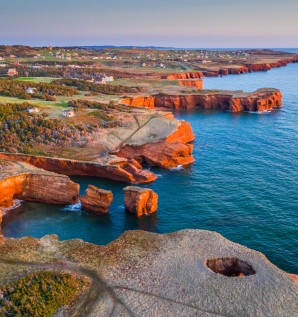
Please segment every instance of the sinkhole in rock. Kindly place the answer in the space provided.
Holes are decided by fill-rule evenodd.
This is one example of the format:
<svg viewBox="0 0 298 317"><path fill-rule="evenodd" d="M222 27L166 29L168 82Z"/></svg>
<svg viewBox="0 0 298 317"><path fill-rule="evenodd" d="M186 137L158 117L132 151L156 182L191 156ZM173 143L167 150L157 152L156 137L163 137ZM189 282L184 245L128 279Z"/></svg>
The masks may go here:
<svg viewBox="0 0 298 317"><path fill-rule="evenodd" d="M234 257L230 258L223 258L211 259L207 260L206 264L209 269L216 273L221 274L225 276L231 277L240 276L247 276L256 274L256 272L251 265L246 262Z"/></svg>

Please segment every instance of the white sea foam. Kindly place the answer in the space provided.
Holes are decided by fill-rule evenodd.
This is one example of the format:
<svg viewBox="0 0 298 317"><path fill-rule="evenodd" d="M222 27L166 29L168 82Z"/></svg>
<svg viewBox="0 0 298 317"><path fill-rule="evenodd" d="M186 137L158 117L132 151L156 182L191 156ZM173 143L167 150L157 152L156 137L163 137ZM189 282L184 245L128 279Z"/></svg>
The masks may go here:
<svg viewBox="0 0 298 317"><path fill-rule="evenodd" d="M80 202L71 205L67 205L67 206L63 208L63 211L68 211L73 212L82 210L81 209L81 202L79 201Z"/></svg>
<svg viewBox="0 0 298 317"><path fill-rule="evenodd" d="M248 113L253 114L263 115L264 114L269 114L273 111L271 110L265 110L260 112L256 111L248 111Z"/></svg>
<svg viewBox="0 0 298 317"><path fill-rule="evenodd" d="M10 211L20 207L23 201L21 200L16 199L14 200L13 201L13 205L11 207L5 208L1 208L3 215L9 212Z"/></svg>
<svg viewBox="0 0 298 317"><path fill-rule="evenodd" d="M183 169L183 166L181 165L176 166L178 167L174 167L169 170L173 171L178 171Z"/></svg>

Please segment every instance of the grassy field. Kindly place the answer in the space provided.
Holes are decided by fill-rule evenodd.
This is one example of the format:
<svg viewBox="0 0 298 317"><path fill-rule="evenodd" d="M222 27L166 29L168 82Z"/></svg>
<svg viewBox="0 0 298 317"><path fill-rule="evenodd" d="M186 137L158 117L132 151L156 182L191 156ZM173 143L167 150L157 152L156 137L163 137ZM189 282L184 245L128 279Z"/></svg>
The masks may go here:
<svg viewBox="0 0 298 317"><path fill-rule="evenodd" d="M43 82L44 83L50 83L54 80L58 78L44 77L18 77L20 78L16 78L15 80L22 81L31 81L37 83Z"/></svg>

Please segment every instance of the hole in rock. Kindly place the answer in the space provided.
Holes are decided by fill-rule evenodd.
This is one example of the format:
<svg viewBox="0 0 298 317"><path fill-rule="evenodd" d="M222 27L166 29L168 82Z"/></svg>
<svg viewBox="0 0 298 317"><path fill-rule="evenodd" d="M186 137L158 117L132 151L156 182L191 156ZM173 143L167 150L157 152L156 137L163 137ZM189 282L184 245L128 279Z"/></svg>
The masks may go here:
<svg viewBox="0 0 298 317"><path fill-rule="evenodd" d="M225 276L232 277L239 276L239 277L243 276L247 276L256 274L256 273L252 266L248 264L248 263L237 258L220 258L216 259L211 259L207 260L206 264L208 268L210 268L213 272L221 274Z"/></svg>

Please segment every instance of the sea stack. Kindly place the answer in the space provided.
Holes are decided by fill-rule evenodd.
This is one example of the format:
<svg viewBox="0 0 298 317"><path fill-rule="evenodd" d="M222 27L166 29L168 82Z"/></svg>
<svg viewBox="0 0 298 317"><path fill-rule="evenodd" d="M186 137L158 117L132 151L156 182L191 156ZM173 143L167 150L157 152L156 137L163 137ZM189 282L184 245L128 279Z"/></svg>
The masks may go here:
<svg viewBox="0 0 298 317"><path fill-rule="evenodd" d="M124 192L125 206L126 211L133 213L138 217L156 212L158 207L158 195L152 190L147 188L143 188L134 186L129 186L124 188Z"/></svg>
<svg viewBox="0 0 298 317"><path fill-rule="evenodd" d="M101 189L93 185L88 185L88 187L86 191L86 195L81 197L80 199L82 204L82 206L85 210L90 211L96 214L104 214L108 213L109 209L110 206L113 201L113 195L112 191Z"/></svg>

